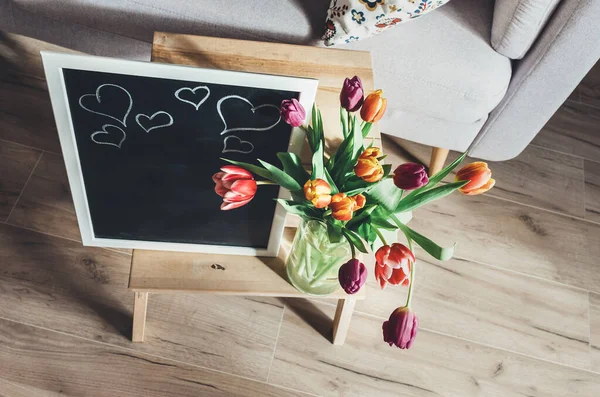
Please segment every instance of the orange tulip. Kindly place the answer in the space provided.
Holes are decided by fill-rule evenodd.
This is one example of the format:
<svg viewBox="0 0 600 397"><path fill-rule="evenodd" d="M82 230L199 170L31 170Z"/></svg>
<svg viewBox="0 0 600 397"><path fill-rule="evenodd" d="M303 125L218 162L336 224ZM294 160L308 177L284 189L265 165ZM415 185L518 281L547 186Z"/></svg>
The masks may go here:
<svg viewBox="0 0 600 397"><path fill-rule="evenodd" d="M360 112L361 118L366 122L371 122L371 123L379 121L383 116L385 112L387 105L387 99L382 97L384 91L380 90L376 90L376 91L367 96L367 98L365 99Z"/></svg>
<svg viewBox="0 0 600 397"><path fill-rule="evenodd" d="M362 208L363 208L366 202L366 198L361 194L352 197L348 196L344 193L337 193L332 196L329 206L332 211L332 218L342 221L348 221L353 217L353 212Z"/></svg>
<svg viewBox="0 0 600 397"><path fill-rule="evenodd" d="M364 195L360 194L350 197L354 200L355 204L353 211L356 211L363 208L366 202L366 199Z"/></svg>
<svg viewBox="0 0 600 397"><path fill-rule="evenodd" d="M478 161L467 165L460 169L456 174L455 181L471 181L458 190L466 195L476 195L481 194L491 189L495 184L495 180L491 177L492 173L485 162Z"/></svg>
<svg viewBox="0 0 600 397"><path fill-rule="evenodd" d="M355 174L367 182L376 182L382 179L384 175L384 171L377 158L382 156L382 153L380 149L375 147L371 147L366 149L359 157L358 161L354 168Z"/></svg>
<svg viewBox="0 0 600 397"><path fill-rule="evenodd" d="M310 201L317 208L324 208L328 206L332 199L331 194L331 188L329 184L324 180L320 179L314 180L308 180L303 187L304 191L305 198Z"/></svg>

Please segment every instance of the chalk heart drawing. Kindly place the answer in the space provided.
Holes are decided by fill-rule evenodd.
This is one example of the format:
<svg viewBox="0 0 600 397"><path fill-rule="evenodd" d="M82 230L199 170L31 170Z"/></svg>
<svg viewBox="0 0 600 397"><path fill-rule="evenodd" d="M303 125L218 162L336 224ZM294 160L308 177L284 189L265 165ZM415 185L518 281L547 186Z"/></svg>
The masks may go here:
<svg viewBox="0 0 600 397"><path fill-rule="evenodd" d="M122 144L126 140L126 135L124 131L120 127L112 125L106 124L102 126L102 130L92 133L90 137L92 141L98 144L114 146L120 149Z"/></svg>
<svg viewBox="0 0 600 397"><path fill-rule="evenodd" d="M281 120L281 116L279 112L279 107L271 104L266 104L255 106L247 99L243 97L236 95L231 95L221 98L217 103L217 111L223 123L224 127L220 134L223 135L229 132L240 131L267 131L275 127ZM249 105L251 110L253 114L256 114L256 111L263 108L272 108L276 110L277 120L272 124L265 127L241 127L229 128L227 123L223 115L222 110L222 105L225 101L236 100L242 101Z"/></svg>
<svg viewBox="0 0 600 397"><path fill-rule="evenodd" d="M254 145L247 141L242 140L238 137L234 135L229 135L224 140L224 147L222 153L233 152L247 154L251 153L254 149Z"/></svg>
<svg viewBox="0 0 600 397"><path fill-rule="evenodd" d="M146 114L140 114L136 115L135 119L138 125L147 133L155 129L167 127L173 125L173 120L172 116L168 113L164 111L159 111L148 117ZM141 120L147 120L143 122L148 126L143 125Z"/></svg>
<svg viewBox="0 0 600 397"><path fill-rule="evenodd" d="M210 89L206 86L198 86L194 88L185 87L178 89L175 93L175 97L182 102L190 104L198 110L201 105L209 98L210 94ZM191 96L189 93L186 92L191 92ZM198 94L197 91L201 91Z"/></svg>
<svg viewBox="0 0 600 397"><path fill-rule="evenodd" d="M114 84L101 84L96 90L95 94L86 94L80 97L79 102L80 106L86 111L108 117L119 122L124 126L126 126L126 121L128 116L131 111L133 105L133 101L129 92L122 87ZM107 112L111 105L116 102L118 103L122 102L125 103L127 107L117 112Z"/></svg>

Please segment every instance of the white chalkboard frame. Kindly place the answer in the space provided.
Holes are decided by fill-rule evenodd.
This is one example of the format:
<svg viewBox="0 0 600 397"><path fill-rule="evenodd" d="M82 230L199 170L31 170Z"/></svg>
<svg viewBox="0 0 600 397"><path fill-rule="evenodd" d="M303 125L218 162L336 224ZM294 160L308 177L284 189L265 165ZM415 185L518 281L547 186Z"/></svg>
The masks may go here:
<svg viewBox="0 0 600 397"><path fill-rule="evenodd" d="M299 100L306 110L308 120L316 95L319 80L312 79L207 69L177 65L124 60L113 58L58 53L42 51L41 53L54 114L71 190L83 245L102 247L177 251L256 256L277 256L285 224L286 213L281 205L277 205L273 220L267 248L261 249L246 247L115 239L99 238L95 236L81 167L62 69L71 69L190 81L200 81L221 84L300 92ZM288 151L300 155L305 133L299 128L293 128ZM279 198L289 198L289 192L280 187Z"/></svg>

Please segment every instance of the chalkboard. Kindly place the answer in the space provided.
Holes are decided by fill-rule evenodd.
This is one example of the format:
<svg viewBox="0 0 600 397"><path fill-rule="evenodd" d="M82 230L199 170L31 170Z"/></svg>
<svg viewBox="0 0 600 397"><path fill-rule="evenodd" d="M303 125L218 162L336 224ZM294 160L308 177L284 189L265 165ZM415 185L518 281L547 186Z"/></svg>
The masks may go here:
<svg viewBox="0 0 600 397"><path fill-rule="evenodd" d="M127 241L132 244L113 244L117 246L140 247L133 242L146 242L145 248L152 247L151 243L177 243L177 249L198 245L224 248L213 252L227 251L226 247L246 247L263 254L267 252L274 232L281 235L283 224L274 222L279 192L278 186L260 185L255 197L249 204L233 210L221 211L222 198L215 193L212 177L226 163L221 158L257 163L256 158L278 165L276 153L288 150L293 129L280 119L279 106L282 100L301 97L300 90L266 88L253 85L251 74L244 85L216 83L210 80L186 80L64 67L60 69L73 139L94 240L109 242ZM63 151L68 147L61 136Z"/></svg>

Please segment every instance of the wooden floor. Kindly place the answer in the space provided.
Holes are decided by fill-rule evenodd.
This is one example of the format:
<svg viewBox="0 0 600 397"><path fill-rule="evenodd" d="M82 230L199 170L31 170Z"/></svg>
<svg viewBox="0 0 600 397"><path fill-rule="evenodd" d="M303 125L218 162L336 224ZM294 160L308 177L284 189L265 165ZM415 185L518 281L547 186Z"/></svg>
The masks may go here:
<svg viewBox="0 0 600 397"><path fill-rule="evenodd" d="M456 259L438 262L420 253L414 303L422 327L411 351L392 349L382 342L381 323L391 310L404 302L405 289L376 290L371 273L367 300L358 304L345 347L330 344L333 306L314 301L183 295L150 296L145 344L131 344L132 294L127 289L130 258L129 251L82 247L45 85L37 61L13 43L4 43L0 64L0 396L305 396L558 396L600 396L600 70L587 78L522 155L511 161L491 164L498 186L486 196L468 197L457 195L415 211L412 227L442 243L458 242ZM427 148L405 142L401 147L385 138L385 151L394 161L428 158Z"/></svg>

